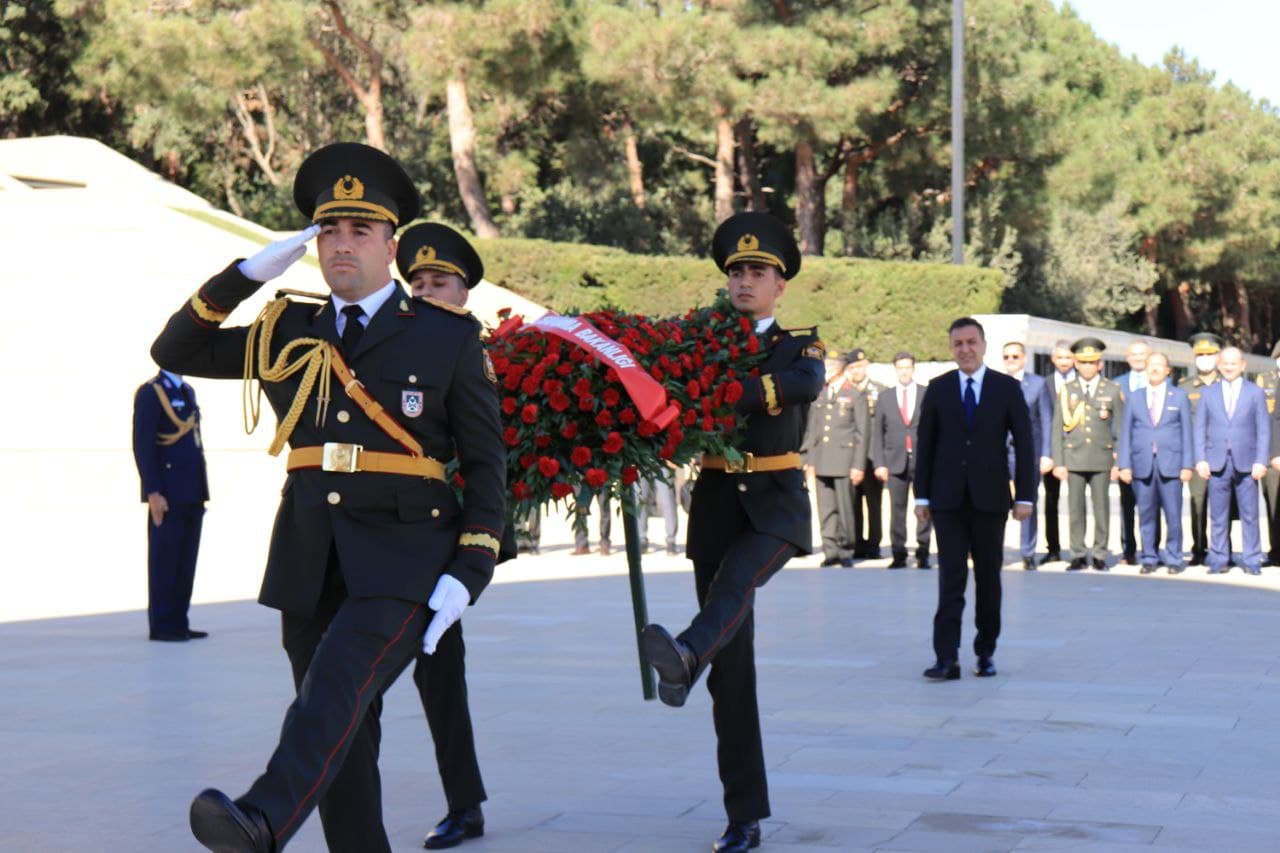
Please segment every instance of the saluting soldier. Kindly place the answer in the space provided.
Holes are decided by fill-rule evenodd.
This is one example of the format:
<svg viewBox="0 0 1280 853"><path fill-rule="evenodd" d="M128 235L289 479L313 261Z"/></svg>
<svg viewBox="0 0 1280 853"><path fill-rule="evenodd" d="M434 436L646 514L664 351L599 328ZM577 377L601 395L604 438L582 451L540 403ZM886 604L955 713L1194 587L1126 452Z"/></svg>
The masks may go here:
<svg viewBox="0 0 1280 853"><path fill-rule="evenodd" d="M855 558L875 559L881 556L880 548L882 536L882 499L884 483L874 475L875 463L870 457L870 441L867 445L868 456L862 463L863 476L855 488L854 503ZM848 353L849 363L846 369L846 375L853 388L864 399L866 416L863 431L868 437L871 433L871 424L875 416L879 397L887 386L870 379L868 375L869 360L864 348L856 347Z"/></svg>
<svg viewBox="0 0 1280 853"><path fill-rule="evenodd" d="M803 452L806 474L814 477L824 558L821 566L840 565L847 568L852 566L855 549L853 504L854 490L866 475L861 464L868 454L868 440L865 396L855 391L845 377L848 355L829 356L825 364L827 383L817 400L811 405Z"/></svg>
<svg viewBox="0 0 1280 853"><path fill-rule="evenodd" d="M1106 344L1094 337L1084 337L1073 343L1071 349L1075 360L1077 379L1064 385L1054 405L1053 444L1054 476L1069 483L1068 503L1071 559L1067 571L1081 570L1091 565L1097 571L1108 571L1109 525L1110 516L1109 485L1117 476L1116 455L1123 404L1118 385L1100 375L1102 354ZM1094 531L1091 547L1086 548L1086 488L1091 495Z"/></svg>
<svg viewBox="0 0 1280 853"><path fill-rule="evenodd" d="M493 372L480 343L480 323L466 311L431 299L411 297L390 275L397 225L416 216L421 204L413 182L393 158L364 144L342 143L320 149L305 160L294 182L294 201L313 227L232 264L200 287L171 319L151 349L161 367L200 377L257 379L280 423L269 453L289 444L287 475L273 531L260 601L282 611L282 634L297 689L264 772L236 801L211 788L197 796L189 811L193 834L208 848L221 851L269 851L283 848L317 804L330 850L389 851L382 823L378 767L380 695L419 652L430 651L491 580L504 516L505 458ZM305 254L307 241L316 235L321 271L331 293L320 303L277 298L250 327L222 328L235 307ZM445 465L456 458L464 483L461 507L445 477Z"/></svg>
<svg viewBox="0 0 1280 853"><path fill-rule="evenodd" d="M484 818L481 805L487 798L479 769L465 675L465 649L461 619L443 632L433 654L420 649L413 674L434 743L437 766L447 803L447 813L423 840L425 849L447 849L484 834ZM484 265L472 245L459 232L440 223L419 223L401 234L396 256L397 268L413 294L459 307L465 307L471 289L483 279Z"/></svg>
<svg viewBox="0 0 1280 853"><path fill-rule="evenodd" d="M710 455L702 457L702 472L694 488L688 526L687 554L693 562L700 609L689 626L675 638L656 623L642 629L643 653L659 674L659 696L666 705L681 706L704 668L711 666L707 684L712 697L720 775L729 825L712 849L718 853L742 853L760 844L760 820L770 815L756 691L753 640L754 593L793 556L811 552L810 506L800 455L809 406L822 390L824 349L814 328L795 334L780 329L773 318L776 302L800 268L801 256L787 227L764 213L741 213L722 222L713 239L714 262L728 275L727 287L732 305L753 320L770 353L755 376L747 378L737 409L746 419L746 433L740 450L746 458L736 462Z"/></svg>
<svg viewBox="0 0 1280 853"><path fill-rule="evenodd" d="M1263 491L1268 521L1269 543L1266 562L1270 565L1280 565L1280 473L1273 467L1269 465L1263 481ZM1276 396L1280 386L1280 339L1271 349L1271 357L1276 366L1258 375L1255 381L1265 394L1268 414L1273 417L1273 433L1276 407Z"/></svg>
<svg viewBox="0 0 1280 853"><path fill-rule="evenodd" d="M1219 380L1218 361L1223 342L1217 335L1210 333L1197 333L1189 338L1194 358L1195 374L1184 377L1177 386L1186 393L1190 404L1193 422L1204 390ZM1193 476L1188 484L1192 546L1190 565L1204 565L1208 554L1208 523L1207 502L1208 480L1199 476Z"/></svg>

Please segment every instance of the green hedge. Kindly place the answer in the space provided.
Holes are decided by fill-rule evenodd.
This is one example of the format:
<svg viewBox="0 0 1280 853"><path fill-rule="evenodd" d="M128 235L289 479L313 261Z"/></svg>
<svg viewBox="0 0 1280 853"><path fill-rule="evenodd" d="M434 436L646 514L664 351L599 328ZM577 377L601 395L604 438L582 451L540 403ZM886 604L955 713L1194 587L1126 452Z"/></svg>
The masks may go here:
<svg viewBox="0 0 1280 853"><path fill-rule="evenodd" d="M998 312L1003 285L1003 274L991 269L920 263L885 262L856 259L806 258L801 273L790 284L780 303L779 320L786 327L819 326L822 338L833 351L862 345L874 361L888 361L897 350L912 350L920 360L949 360L945 331L951 320L962 315ZM487 279L556 311L591 310L608 305L665 317L708 302L725 280L708 258L635 255L614 248L523 239L477 240L476 247L485 261Z"/></svg>

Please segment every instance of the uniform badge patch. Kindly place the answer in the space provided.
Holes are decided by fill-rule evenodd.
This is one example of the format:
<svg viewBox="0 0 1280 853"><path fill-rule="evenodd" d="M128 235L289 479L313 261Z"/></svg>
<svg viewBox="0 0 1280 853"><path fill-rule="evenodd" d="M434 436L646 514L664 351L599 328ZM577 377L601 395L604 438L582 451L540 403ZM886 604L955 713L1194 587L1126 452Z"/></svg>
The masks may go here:
<svg viewBox="0 0 1280 853"><path fill-rule="evenodd" d="M803 349L802 357L824 360L826 356L826 349L824 343L820 340L816 340L811 344Z"/></svg>
<svg viewBox="0 0 1280 853"><path fill-rule="evenodd" d="M497 381L496 372L490 357L487 351L483 352L484 367L485 375L492 384L496 385Z"/></svg>
<svg viewBox="0 0 1280 853"><path fill-rule="evenodd" d="M422 413L424 405L424 395L422 391L406 389L402 391L402 405L401 410L404 415L411 418L416 418Z"/></svg>

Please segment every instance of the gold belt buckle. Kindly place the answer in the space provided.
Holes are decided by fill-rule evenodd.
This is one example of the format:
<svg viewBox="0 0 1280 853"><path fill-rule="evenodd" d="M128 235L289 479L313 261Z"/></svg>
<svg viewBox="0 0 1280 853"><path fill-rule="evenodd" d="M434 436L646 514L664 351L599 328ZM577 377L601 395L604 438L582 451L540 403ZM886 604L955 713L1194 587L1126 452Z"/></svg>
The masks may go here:
<svg viewBox="0 0 1280 853"><path fill-rule="evenodd" d="M726 457L725 469L727 473L738 474L749 473L753 470L754 456L751 452L742 454L742 459L738 461L732 461Z"/></svg>
<svg viewBox="0 0 1280 853"><path fill-rule="evenodd" d="M347 473L353 473L357 471L358 453L363 450L363 446L356 444L328 442L323 445L322 452L322 470L330 472Z"/></svg>

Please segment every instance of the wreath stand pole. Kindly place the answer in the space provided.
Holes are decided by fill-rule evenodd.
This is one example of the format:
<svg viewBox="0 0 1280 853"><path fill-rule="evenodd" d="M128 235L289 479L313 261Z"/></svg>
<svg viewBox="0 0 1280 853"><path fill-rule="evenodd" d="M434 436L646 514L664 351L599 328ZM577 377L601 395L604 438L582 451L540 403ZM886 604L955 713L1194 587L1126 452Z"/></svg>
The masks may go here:
<svg viewBox="0 0 1280 853"><path fill-rule="evenodd" d="M648 622L647 601L641 565L641 554L636 509L635 488L624 485L621 498L625 546L635 627L635 636L643 697L646 701L656 699L656 693L652 669L645 660L640 645L640 633Z"/></svg>

